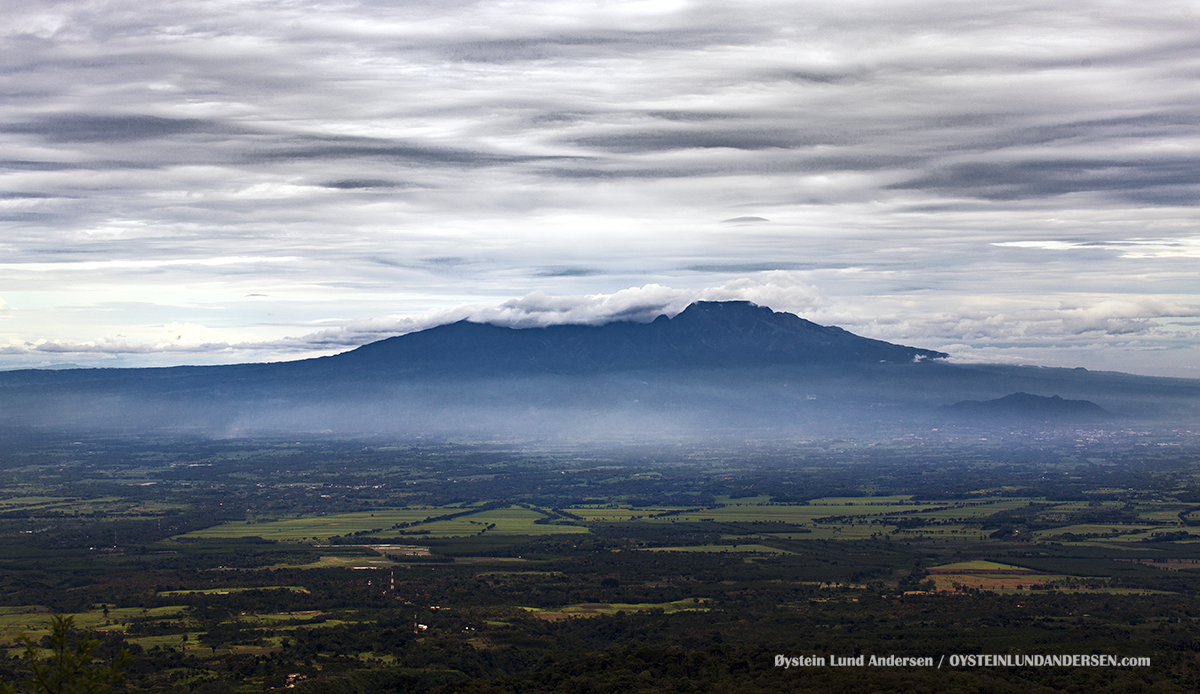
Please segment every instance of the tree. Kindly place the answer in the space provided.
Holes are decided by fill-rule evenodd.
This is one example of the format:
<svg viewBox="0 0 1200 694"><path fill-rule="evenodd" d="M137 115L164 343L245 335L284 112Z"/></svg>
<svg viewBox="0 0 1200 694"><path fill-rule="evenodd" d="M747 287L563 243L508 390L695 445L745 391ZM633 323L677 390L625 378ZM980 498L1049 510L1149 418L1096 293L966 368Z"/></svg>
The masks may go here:
<svg viewBox="0 0 1200 694"><path fill-rule="evenodd" d="M107 664L93 662L96 650L101 644L101 640L82 635L73 635L74 616L54 615L51 621L51 632L49 636L49 653L42 658L42 650L26 635L19 637L25 646L28 676L19 688L9 683L0 684L0 694L109 694L122 682L122 671L132 657L123 649Z"/></svg>

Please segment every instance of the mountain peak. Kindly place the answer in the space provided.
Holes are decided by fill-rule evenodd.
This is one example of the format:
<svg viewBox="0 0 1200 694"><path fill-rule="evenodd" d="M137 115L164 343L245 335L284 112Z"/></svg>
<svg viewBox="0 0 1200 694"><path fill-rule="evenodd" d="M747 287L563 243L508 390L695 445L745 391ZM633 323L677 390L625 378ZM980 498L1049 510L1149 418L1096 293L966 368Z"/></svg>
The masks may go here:
<svg viewBox="0 0 1200 694"><path fill-rule="evenodd" d="M760 315L764 314L771 315L775 313L772 309L759 306L749 301L741 300L734 301L696 301L689 305L679 315L710 315L739 316Z"/></svg>
<svg viewBox="0 0 1200 694"><path fill-rule="evenodd" d="M731 326L748 327L756 323L773 321L782 316L787 316L798 319L794 314L778 313L767 307L763 307L748 301L698 301L691 304L671 320L678 321L677 326L695 322L708 324L715 327L719 325L727 328Z"/></svg>

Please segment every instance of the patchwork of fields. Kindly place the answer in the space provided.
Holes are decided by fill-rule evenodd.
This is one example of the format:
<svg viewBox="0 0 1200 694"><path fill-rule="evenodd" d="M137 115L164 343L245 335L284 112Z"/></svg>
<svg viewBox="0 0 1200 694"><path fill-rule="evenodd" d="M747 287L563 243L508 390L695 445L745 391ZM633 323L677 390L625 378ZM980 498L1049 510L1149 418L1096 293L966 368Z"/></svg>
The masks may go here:
<svg viewBox="0 0 1200 694"><path fill-rule="evenodd" d="M731 525L737 530L725 534L725 540L745 539L748 534L766 540L847 540L878 539L938 541L980 541L998 537L985 520L998 514L1037 508L1041 526L1017 537L1026 541L1104 545L1152 541L1169 531L1174 541L1200 541L1200 527L1187 527L1179 516L1181 504L1139 504L1138 517L1143 523L1076 523L1071 520L1084 513L1094 516L1117 503L1053 502L1031 497L989 497L929 502L898 495L886 497L843 497L815 499L803 504L774 503L766 496L724 500L708 506L633 506L619 503L551 509L522 505L498 507L488 504L380 508L367 512L319 515L283 519L230 522L185 534L182 538L209 539L257 537L274 541L323 542L333 538L359 537L363 542L396 539L419 543L422 538L456 538L481 535L540 536L586 534L597 524L647 523L652 524L700 524L718 530Z"/></svg>

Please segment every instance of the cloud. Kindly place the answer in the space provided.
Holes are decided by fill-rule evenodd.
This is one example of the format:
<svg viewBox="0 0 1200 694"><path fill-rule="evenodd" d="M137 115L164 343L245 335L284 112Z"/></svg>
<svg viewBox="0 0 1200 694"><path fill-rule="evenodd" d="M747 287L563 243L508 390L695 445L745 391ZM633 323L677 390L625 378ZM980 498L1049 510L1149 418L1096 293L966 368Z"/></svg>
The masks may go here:
<svg viewBox="0 0 1200 694"><path fill-rule="evenodd" d="M323 187L346 190L361 189L390 188L397 188L406 187L406 184L382 179L342 179L344 180L329 181L318 184Z"/></svg>
<svg viewBox="0 0 1200 694"><path fill-rule="evenodd" d="M63 271L78 272L101 270L150 270L181 266L224 267L242 265L275 264L296 262L299 258L290 256L259 256L255 257L237 256L165 259L85 260L62 262L44 262L0 263L0 269L13 271L46 273Z"/></svg>
<svg viewBox="0 0 1200 694"><path fill-rule="evenodd" d="M695 290L676 289L653 284L626 289L610 294L551 296L539 291L492 306L465 306L413 316L387 317L347 321L338 326L297 336L270 340L229 341L220 339L220 333L202 325L187 323L172 323L164 325L158 338L147 343L123 338L101 338L87 341L45 340L11 347L28 352L115 354L188 353L246 353L272 351L278 354L303 354L344 350L374 341L463 320L519 328L528 328L567 324L598 325L615 321L649 322L661 315L675 316L694 301L719 301L742 300L787 311L803 312L821 304L823 299L817 290L785 272L772 272L755 279L743 278L719 286Z"/></svg>
<svg viewBox="0 0 1200 694"><path fill-rule="evenodd" d="M1110 335L1122 335L1147 332L1155 328L1152 318L1200 317L1200 306L1186 306L1171 302L1146 298L1136 301L1106 301L1090 306L1065 309L1060 310L1062 330L1069 334L1081 334L1091 332L1098 332Z"/></svg>
<svg viewBox="0 0 1200 694"><path fill-rule="evenodd" d="M1028 0L1006 3L757 1L751 10L727 3L615 0L407 3L144 3L116 0L100 5L70 1L13 5L0 32L6 106L0 121L0 293L23 307L6 315L0 343L116 348L96 335L126 335L130 351L159 344L149 327L174 323L210 326L209 338L180 347L224 357L284 358L341 345L446 318L490 316L519 323L647 315L709 292L789 306L883 339L947 341L1015 351L1050 340L1108 345L1134 339L1200 348L1176 316L1117 311L1106 302L1200 304L1194 276L1200 208L1195 70L1200 18L1163 5L1087 1L1057 8ZM783 271L817 295L758 274ZM762 286L731 289L743 276ZM333 333L308 339L299 328Z"/></svg>
<svg viewBox="0 0 1200 694"><path fill-rule="evenodd" d="M991 245L1002 247L1035 249L1056 251L1101 250L1113 251L1125 258L1200 258L1200 237L1185 237L1181 238L1139 239L1125 239L1109 241L1034 240L1028 241L996 242Z"/></svg>
<svg viewBox="0 0 1200 694"><path fill-rule="evenodd" d="M1102 158L1089 151L1076 157L1049 159L1033 156L1016 161L953 163L888 187L895 189L921 189L951 197L960 196L994 200L1024 200L1086 192L1096 192L1137 202L1174 205L1195 205L1200 169L1193 157L1180 153L1179 157L1161 156L1146 158L1133 156Z"/></svg>
<svg viewBox="0 0 1200 694"><path fill-rule="evenodd" d="M625 289L609 294L551 296L539 291L492 306L463 306L443 311L429 312L418 316L350 321L339 327L288 339L278 344L294 349L320 347L357 346L372 341L463 320L515 328L529 328L568 324L598 325L616 321L649 322L661 315L674 316L696 301L748 301L780 310L802 313L822 304L824 300L817 289L784 272L769 272L758 278L742 278L714 287L693 290L677 289L653 284Z"/></svg>
<svg viewBox="0 0 1200 694"><path fill-rule="evenodd" d="M0 132L35 134L53 143L90 142L115 142L122 143L150 139L158 139L200 132L219 130L225 127L214 122L198 119L174 119L143 115L95 115L64 113L43 116L34 121L22 122L0 127Z"/></svg>
<svg viewBox="0 0 1200 694"><path fill-rule="evenodd" d="M1100 300L1085 306L1074 306L1070 304L1009 306L995 312L978 306L964 306L957 310L930 315L909 317L901 323L914 334L943 340L954 339L981 342L996 342L1022 340L1055 340L1085 336L1111 337L1157 332L1163 329L1159 319L1171 320L1200 317L1200 305L1190 305L1159 298L1144 298L1133 301L1116 299Z"/></svg>

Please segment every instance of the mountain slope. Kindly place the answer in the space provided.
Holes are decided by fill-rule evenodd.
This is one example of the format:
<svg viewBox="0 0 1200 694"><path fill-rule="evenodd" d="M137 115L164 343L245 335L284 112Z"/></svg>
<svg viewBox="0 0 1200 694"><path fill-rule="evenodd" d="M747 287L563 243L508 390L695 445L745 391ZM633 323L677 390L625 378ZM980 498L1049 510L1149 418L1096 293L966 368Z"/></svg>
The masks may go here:
<svg viewBox="0 0 1200 694"><path fill-rule="evenodd" d="M650 324L615 322L599 326L571 325L516 329L464 321L373 343L333 357L314 361L310 366L327 368L332 364L342 368L389 372L520 373L541 372L561 373L708 367L758 367L770 365L832 365L890 363L911 363L918 360L945 358L947 354L860 337L840 328L821 326L788 313L781 313L746 302L696 302L672 319L662 315Z"/></svg>

